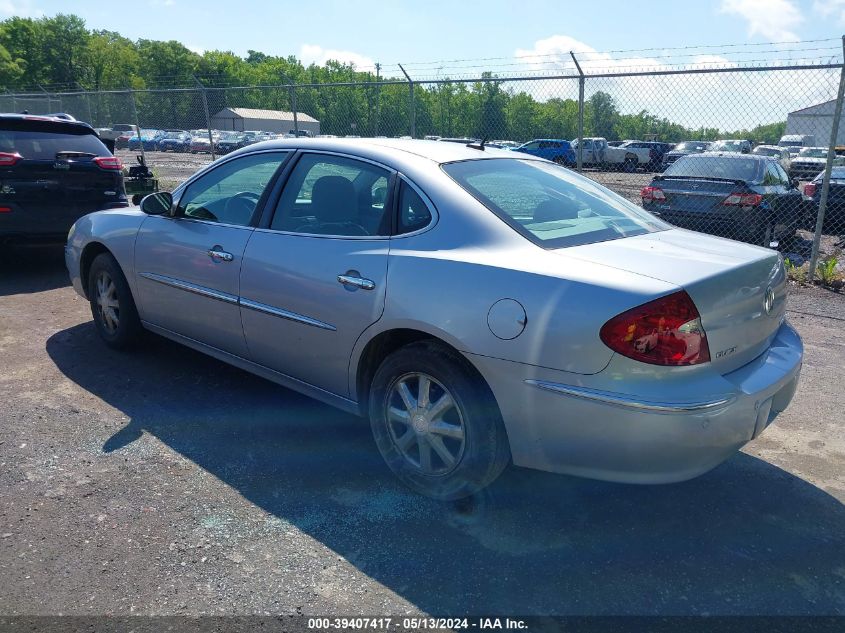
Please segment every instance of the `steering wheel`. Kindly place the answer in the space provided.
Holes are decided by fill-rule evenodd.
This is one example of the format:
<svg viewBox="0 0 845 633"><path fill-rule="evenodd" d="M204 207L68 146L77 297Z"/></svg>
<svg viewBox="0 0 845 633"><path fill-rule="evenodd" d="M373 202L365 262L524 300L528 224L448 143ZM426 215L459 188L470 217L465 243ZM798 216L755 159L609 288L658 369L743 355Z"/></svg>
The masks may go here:
<svg viewBox="0 0 845 633"><path fill-rule="evenodd" d="M223 210L223 221L232 223L245 225L249 223L257 205L260 195L250 191L241 191L228 198L225 203Z"/></svg>

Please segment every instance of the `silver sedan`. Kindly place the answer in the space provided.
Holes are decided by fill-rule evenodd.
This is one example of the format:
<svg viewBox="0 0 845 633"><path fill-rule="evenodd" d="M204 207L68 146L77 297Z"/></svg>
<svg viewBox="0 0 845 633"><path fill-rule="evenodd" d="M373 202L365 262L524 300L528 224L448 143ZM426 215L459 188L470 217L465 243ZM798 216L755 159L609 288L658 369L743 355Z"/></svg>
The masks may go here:
<svg viewBox="0 0 845 633"><path fill-rule="evenodd" d="M109 347L130 347L148 330L370 420L376 442L388 466L409 486L435 498L452 499L471 494L493 481L507 464L623 482L660 483L687 480L713 468L761 433L789 403L796 389L803 355L801 339L785 320L786 282L782 260L775 251L671 227L599 185L549 161L479 145L381 139L292 139L256 144L217 160L171 192L149 195L138 207L92 213L79 220L69 234L65 258L74 288L90 302L97 331Z"/></svg>

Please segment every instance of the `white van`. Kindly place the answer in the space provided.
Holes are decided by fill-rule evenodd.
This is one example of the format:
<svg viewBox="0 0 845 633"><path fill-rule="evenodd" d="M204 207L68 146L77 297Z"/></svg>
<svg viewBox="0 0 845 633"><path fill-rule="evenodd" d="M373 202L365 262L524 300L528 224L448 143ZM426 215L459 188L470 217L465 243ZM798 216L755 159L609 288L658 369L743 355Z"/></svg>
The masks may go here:
<svg viewBox="0 0 845 633"><path fill-rule="evenodd" d="M778 144L778 146L787 148L791 156L796 155L803 147L814 147L816 144L814 135L797 134L783 135Z"/></svg>

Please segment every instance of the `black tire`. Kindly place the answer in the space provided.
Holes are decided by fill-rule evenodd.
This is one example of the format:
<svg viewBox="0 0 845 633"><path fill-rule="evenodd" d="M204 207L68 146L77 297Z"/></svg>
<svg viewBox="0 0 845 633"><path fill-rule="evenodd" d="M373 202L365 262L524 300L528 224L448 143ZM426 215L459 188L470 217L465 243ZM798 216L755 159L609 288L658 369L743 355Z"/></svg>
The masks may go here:
<svg viewBox="0 0 845 633"><path fill-rule="evenodd" d="M371 425L376 443L387 465L407 486L424 495L441 500L452 500L471 496L494 481L509 463L510 452L506 433L499 409L487 385L458 353L435 341L420 341L401 348L386 358L376 372L370 389L369 410ZM416 431L418 417L406 407L408 422L398 422L386 412L392 403L405 401L399 398L402 383L415 380L414 376L419 374L432 378L428 408L432 413L444 396L450 396L454 407L447 409L439 421L429 421L430 427L436 425L450 429L450 436L441 435L437 432ZM440 446L453 455L454 462L449 464L432 442L438 438ZM403 451L398 444L407 433L413 437ZM428 446L428 470L423 467L423 444ZM459 440L451 435L459 425L464 437ZM401 438L397 438L397 428L404 429ZM414 463L413 454L418 456Z"/></svg>
<svg viewBox="0 0 845 633"><path fill-rule="evenodd" d="M638 159L635 157L629 156L624 159L622 170L626 173L631 173L635 172L638 165Z"/></svg>
<svg viewBox="0 0 845 633"><path fill-rule="evenodd" d="M95 326L102 340L110 347L116 349L127 349L137 342L141 335L142 328L135 304L127 281L114 257L109 253L101 253L92 262L88 276L88 295ZM106 300L117 303L113 306L105 304ZM108 283L113 284L113 291ZM101 310L101 300L104 304ZM103 288L99 287L102 282Z"/></svg>

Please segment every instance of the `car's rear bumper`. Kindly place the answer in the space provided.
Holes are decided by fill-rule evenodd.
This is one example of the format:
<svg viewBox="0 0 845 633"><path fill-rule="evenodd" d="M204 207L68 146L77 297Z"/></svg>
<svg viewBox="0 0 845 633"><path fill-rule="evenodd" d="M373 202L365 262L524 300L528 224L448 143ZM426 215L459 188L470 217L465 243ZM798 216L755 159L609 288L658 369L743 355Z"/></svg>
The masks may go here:
<svg viewBox="0 0 845 633"><path fill-rule="evenodd" d="M784 322L768 350L752 362L724 376L696 373L689 380L661 388L647 395L625 392L625 385L601 373L590 376L578 376L522 364L468 355L490 384L502 411L515 465L626 483L665 483L681 481L703 474L732 456L743 445L760 434L791 401L798 382L803 354L802 342L793 328Z"/></svg>

